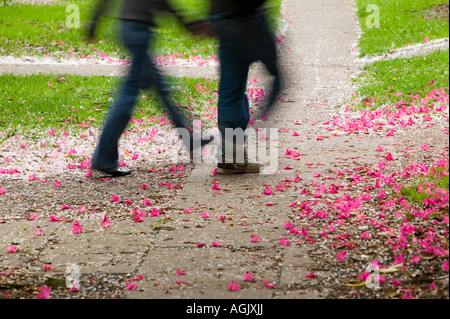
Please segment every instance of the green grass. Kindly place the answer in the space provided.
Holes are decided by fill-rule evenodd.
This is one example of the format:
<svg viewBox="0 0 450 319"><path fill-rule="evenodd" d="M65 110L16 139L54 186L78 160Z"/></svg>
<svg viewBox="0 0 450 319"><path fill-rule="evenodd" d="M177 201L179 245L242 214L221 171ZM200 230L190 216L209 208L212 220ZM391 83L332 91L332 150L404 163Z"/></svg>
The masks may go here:
<svg viewBox="0 0 450 319"><path fill-rule="evenodd" d="M359 18L362 31L362 35L359 42L361 56L379 54L384 52L388 52L394 49L405 46L408 44L423 43L426 36L430 40L449 36L449 21L444 19L428 19L428 9L437 5L450 2L446 0L357 0L357 14ZM366 12L367 7L371 4L379 6L380 12L380 28L369 28L365 21L374 11Z"/></svg>
<svg viewBox="0 0 450 319"><path fill-rule="evenodd" d="M0 55L35 55L42 56L49 54L56 56L67 56L71 51L76 57L94 55L94 48L103 53L107 53L111 56L122 58L127 58L127 52L122 47L118 38L119 32L118 20L110 18L103 18L98 31L96 40L94 44L88 44L84 41L85 29L91 18L94 0L73 0L67 2L78 4L80 11L80 28L67 28L66 23L66 5L44 5L40 6L26 5L9 5L0 7L0 23L2 27L0 31ZM158 19L161 28L157 30L157 42L155 46L156 54L161 55L172 54L176 51L187 56L190 54L208 57L216 53L216 40L209 38L201 38L190 35L173 17L162 17ZM174 1L174 5L190 20L207 17L208 10L207 1L199 0ZM269 0L270 4L276 6L270 11L274 22L280 15L279 8L282 0Z"/></svg>
<svg viewBox="0 0 450 319"><path fill-rule="evenodd" d="M66 81L57 82L59 76L47 75L30 75L26 76L8 75L1 75L0 80L2 84L0 91L0 131L7 131L12 134L29 130L41 131L47 129L75 126L76 124L88 122L94 126L100 126L112 102L117 96L117 91L122 79L115 77L88 77L64 75ZM211 105L207 100L214 100L212 93L217 90L217 83L212 80L181 78L168 78L170 85L176 88L173 92L174 100L185 107L195 105L194 113L197 117ZM151 116L162 115L163 111L159 107L153 92L141 92L149 98L139 99L135 115L136 118L147 118ZM195 86L202 82L202 87L206 86L206 90L201 92L197 90Z"/></svg>
<svg viewBox="0 0 450 319"><path fill-rule="evenodd" d="M440 188L449 191L449 176L440 176L441 172L444 171L449 172L449 168L448 166L445 168L437 167L435 172L430 177L417 179L415 183L411 186L405 187L401 189L401 194L407 199L414 203L421 205L427 197L431 196L424 191L427 187L427 183L435 186L436 189ZM418 189L422 188L422 190Z"/></svg>
<svg viewBox="0 0 450 319"><path fill-rule="evenodd" d="M367 66L356 80L359 81L358 95L361 100L372 99L372 106L375 107L389 103L394 104L401 100L409 100L409 94L417 94L422 97L434 88L444 88L449 86L449 50L444 51L439 51L426 56L419 56L408 59L396 59L383 61L379 61ZM435 84L430 84L432 80Z"/></svg>

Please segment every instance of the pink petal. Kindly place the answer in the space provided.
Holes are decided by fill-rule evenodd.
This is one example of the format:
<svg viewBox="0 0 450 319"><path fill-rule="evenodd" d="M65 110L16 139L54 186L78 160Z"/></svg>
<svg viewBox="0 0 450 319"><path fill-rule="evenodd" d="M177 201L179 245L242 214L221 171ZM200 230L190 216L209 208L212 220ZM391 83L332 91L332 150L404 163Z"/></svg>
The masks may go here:
<svg viewBox="0 0 450 319"><path fill-rule="evenodd" d="M231 282L233 283L228 283L228 290L233 291L239 291L241 289L238 285L236 281Z"/></svg>
<svg viewBox="0 0 450 319"><path fill-rule="evenodd" d="M40 287L40 292L37 297L37 299L50 299L51 287L47 287L45 284L41 289Z"/></svg>
<svg viewBox="0 0 450 319"><path fill-rule="evenodd" d="M242 280L247 281L252 281L254 279L254 275L253 277L252 273L247 273L244 275L244 279Z"/></svg>
<svg viewBox="0 0 450 319"><path fill-rule="evenodd" d="M179 269L177 269L176 274L179 276L183 275L187 275L187 273L183 272Z"/></svg>

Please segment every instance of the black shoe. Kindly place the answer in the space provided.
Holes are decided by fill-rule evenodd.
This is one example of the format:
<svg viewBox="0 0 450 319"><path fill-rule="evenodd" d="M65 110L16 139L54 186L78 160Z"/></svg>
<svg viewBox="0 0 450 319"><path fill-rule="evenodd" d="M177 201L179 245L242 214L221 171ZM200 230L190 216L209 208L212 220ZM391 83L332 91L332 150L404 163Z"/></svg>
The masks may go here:
<svg viewBox="0 0 450 319"><path fill-rule="evenodd" d="M132 171L131 169L119 169L121 168L109 170L97 169L93 168L93 170L106 174L112 177L120 177L130 175Z"/></svg>

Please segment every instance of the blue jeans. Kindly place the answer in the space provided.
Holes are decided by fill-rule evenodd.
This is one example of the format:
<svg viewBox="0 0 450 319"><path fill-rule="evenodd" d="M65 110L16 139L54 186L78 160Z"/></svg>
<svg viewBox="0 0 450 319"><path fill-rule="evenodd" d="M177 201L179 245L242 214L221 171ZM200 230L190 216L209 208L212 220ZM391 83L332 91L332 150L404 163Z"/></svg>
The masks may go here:
<svg viewBox="0 0 450 319"><path fill-rule="evenodd" d="M250 119L248 98L246 93L249 69L253 62L261 61L274 78L272 85L270 98L264 108L268 110L272 107L281 89L281 83L277 63L277 57L275 40L267 23L266 16L263 12L255 12L248 15L239 17L227 18L223 17L226 13L211 16L211 20L214 31L219 40L219 57L221 65L221 72L219 88L218 111L218 126L223 138L227 128L246 130Z"/></svg>
<svg viewBox="0 0 450 319"><path fill-rule="evenodd" d="M137 100L141 89L148 89L155 86L163 104L176 127L186 127L185 122L183 118L169 99L169 93L170 91L163 78L153 61L148 51L149 46L153 42L154 33L147 24L137 21L127 20L123 20L121 34L124 45L130 52L132 56L132 64L128 75L120 90L119 96L112 107L103 127L99 142L94 152L91 162L91 168L105 170L115 170L118 166L119 155L118 152L118 143L120 138L132 117Z"/></svg>

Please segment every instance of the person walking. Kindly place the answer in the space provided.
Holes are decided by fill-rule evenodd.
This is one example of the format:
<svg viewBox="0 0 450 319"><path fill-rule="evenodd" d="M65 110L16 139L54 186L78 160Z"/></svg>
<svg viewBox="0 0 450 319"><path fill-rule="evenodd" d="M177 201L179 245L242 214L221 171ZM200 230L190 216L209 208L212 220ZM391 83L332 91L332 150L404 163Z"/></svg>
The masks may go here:
<svg viewBox="0 0 450 319"><path fill-rule="evenodd" d="M278 61L275 40L268 23L265 0L211 0L210 19L213 31L219 42L219 58L221 65L221 71L218 98L218 126L221 137L217 155L218 159L217 173L226 175L240 173L259 173L262 165L256 162L250 163L245 146L245 133L250 119L248 98L246 94L248 75L251 64L258 61L263 63L273 78L270 97L263 107L261 114L269 114L281 90L281 78L278 67Z"/></svg>
<svg viewBox="0 0 450 319"><path fill-rule="evenodd" d="M131 66L127 77L120 90L119 96L112 106L104 124L100 139L91 159L91 169L116 177L132 174L130 169L119 168L118 162L119 158L118 143L133 114L140 90L156 87L162 102L188 151L192 154L195 145L202 146L212 141L212 135L209 140L194 141L192 131L183 115L170 100L170 90L163 77L152 59L152 55L148 48L155 42L155 38L156 16L160 13L166 13L176 17L178 21L190 30L195 33L195 26L188 25L167 0L99 0L92 21L88 29L88 39L93 39L101 17L110 15L112 10L118 10L121 23L121 40L132 56ZM189 133L186 138L186 129Z"/></svg>

